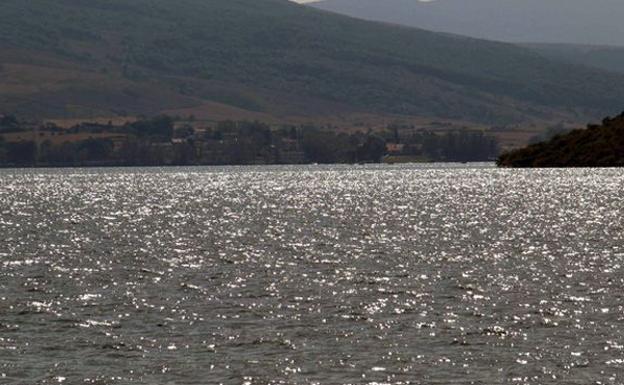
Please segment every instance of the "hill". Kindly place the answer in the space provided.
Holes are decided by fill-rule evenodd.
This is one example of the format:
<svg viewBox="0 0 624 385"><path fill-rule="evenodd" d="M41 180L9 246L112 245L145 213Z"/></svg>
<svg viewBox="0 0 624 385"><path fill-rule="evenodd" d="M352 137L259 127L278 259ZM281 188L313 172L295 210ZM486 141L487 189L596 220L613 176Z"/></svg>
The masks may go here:
<svg viewBox="0 0 624 385"><path fill-rule="evenodd" d="M430 1L410 0L324 0L309 4L318 8L365 19L382 21L438 31L494 40L513 42L562 43L590 45L607 45L624 46L624 26L621 22L621 18L624 13L624 2L617 0L567 0L563 1L525 0L439 0Z"/></svg>
<svg viewBox="0 0 624 385"><path fill-rule="evenodd" d="M575 45L573 44L522 44L526 47L535 51L548 58L605 70L624 74L624 47L608 46Z"/></svg>
<svg viewBox="0 0 624 385"><path fill-rule="evenodd" d="M554 137L550 141L536 144L504 154L498 160L499 166L510 167L624 167L624 113L618 117L604 119L601 125L591 125L586 129L575 130L567 134Z"/></svg>
<svg viewBox="0 0 624 385"><path fill-rule="evenodd" d="M5 0L0 5L0 111L30 117L85 117L167 113L201 114L265 120L304 115L318 117L356 113L391 114L449 119L490 124L504 124L542 120L579 120L620 110L624 94L624 77L550 60L529 50L511 45L364 21L328 13L283 0L29 0Z"/></svg>

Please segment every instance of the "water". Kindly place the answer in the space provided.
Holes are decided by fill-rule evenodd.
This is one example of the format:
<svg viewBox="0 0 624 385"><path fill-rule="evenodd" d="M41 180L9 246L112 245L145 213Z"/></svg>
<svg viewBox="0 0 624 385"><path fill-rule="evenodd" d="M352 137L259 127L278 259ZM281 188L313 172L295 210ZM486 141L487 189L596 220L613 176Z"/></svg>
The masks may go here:
<svg viewBox="0 0 624 385"><path fill-rule="evenodd" d="M320 166L314 167L0 171L0 384L500 384L621 384L624 380L624 202L624 170L498 170L490 167Z"/></svg>

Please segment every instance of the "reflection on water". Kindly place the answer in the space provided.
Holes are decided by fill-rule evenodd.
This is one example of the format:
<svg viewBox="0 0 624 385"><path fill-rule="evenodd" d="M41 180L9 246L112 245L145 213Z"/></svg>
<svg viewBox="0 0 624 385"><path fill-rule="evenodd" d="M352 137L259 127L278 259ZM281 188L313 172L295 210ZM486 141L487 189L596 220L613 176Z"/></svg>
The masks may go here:
<svg viewBox="0 0 624 385"><path fill-rule="evenodd" d="M623 170L498 170L489 167L332 167L219 168L123 170L1 171L0 179L0 383L17 384L219 384L495 384L616 384L624 382L624 275Z"/></svg>

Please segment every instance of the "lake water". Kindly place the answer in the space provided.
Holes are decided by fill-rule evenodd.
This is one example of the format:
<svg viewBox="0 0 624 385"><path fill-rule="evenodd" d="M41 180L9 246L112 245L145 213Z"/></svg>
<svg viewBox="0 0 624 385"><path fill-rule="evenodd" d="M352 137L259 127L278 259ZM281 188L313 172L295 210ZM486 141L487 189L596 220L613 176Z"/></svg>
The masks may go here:
<svg viewBox="0 0 624 385"><path fill-rule="evenodd" d="M624 170L499 170L488 166L434 166L336 166L158 169L0 171L0 384L473 384L624 384Z"/></svg>

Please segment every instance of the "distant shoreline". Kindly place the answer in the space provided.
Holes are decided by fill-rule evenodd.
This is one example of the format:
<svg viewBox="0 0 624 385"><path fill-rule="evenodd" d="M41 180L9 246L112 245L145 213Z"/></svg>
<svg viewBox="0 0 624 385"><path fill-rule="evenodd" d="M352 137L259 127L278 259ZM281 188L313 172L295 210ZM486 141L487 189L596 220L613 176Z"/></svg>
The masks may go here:
<svg viewBox="0 0 624 385"><path fill-rule="evenodd" d="M84 122L69 128L62 128L52 123L25 123L12 116L0 116L0 167L110 167L220 165L243 165L365 163L437 162L441 161L464 162L492 160L500 152L497 139L481 130L458 129L441 132L418 130L411 127L389 126L386 130L343 132L335 128L308 125L298 126L289 125L275 126L256 121L223 121L210 126L167 116L161 116L129 122L120 125Z"/></svg>
<svg viewBox="0 0 624 385"><path fill-rule="evenodd" d="M16 167L0 166L0 172L13 170L17 171L48 170L117 170L142 169L152 170L161 169L171 170L178 169L224 169L231 168L248 169L303 168L308 168L317 167L321 169L326 168L376 168L381 169L406 168L439 169L437 168L460 169L468 169L472 168L487 169L497 169L495 162L470 162L466 163L456 162L415 162L413 163L397 163L393 164L383 163L368 163L362 164L354 163L329 163L321 164L315 163L293 164L272 164L238 165L234 164L226 165L177 165L155 166L75 166L51 167L47 166L27 167Z"/></svg>

